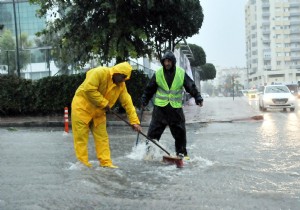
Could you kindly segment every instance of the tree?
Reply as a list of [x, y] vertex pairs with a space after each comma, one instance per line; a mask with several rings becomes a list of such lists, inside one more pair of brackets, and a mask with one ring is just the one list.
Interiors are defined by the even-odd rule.
[[205, 52], [202, 48], [202, 47], [192, 44], [189, 44], [189, 46], [194, 56], [194, 60], [191, 60], [191, 65], [192, 69], [197, 71], [200, 75], [200, 80], [203, 81], [214, 79], [216, 76], [216, 70], [214, 65], [210, 63], [206, 63], [206, 56]]
[[25, 49], [32, 47], [32, 40], [31, 42], [28, 38], [28, 35], [24, 33], [23, 32], [20, 36], [19, 47], [20, 45], [20, 67], [21, 69], [26, 67], [31, 61], [30, 60], [30, 51]]
[[165, 49], [169, 49], [174, 51], [176, 45], [183, 40], [194, 35], [198, 33], [202, 25], [204, 14], [203, 16], [202, 8], [199, 0], [166, 0], [164, 1], [158, 0], [154, 1], [148, 1], [153, 3], [149, 6], [148, 6], [145, 11], [147, 15], [146, 20], [148, 23], [151, 38], [154, 38], [155, 45], [155, 49], [157, 53], [157, 57], [161, 58], [162, 54]]
[[63, 48], [62, 45], [65, 43], [61, 42], [60, 37], [55, 34], [54, 33], [51, 37], [49, 34], [43, 34], [37, 39], [35, 39], [35, 42], [38, 47], [42, 48], [40, 51], [43, 53], [45, 53], [43, 48], [46, 46], [47, 47], [51, 46], [51, 52], [50, 49], [46, 49], [46, 60], [48, 68], [50, 68], [50, 57], [53, 58], [55, 64], [59, 69], [60, 74], [69, 74], [69, 66], [74, 64], [73, 61], [73, 54], [72, 50], [67, 48]]
[[[155, 50], [159, 59], [164, 50], [168, 48], [174, 50], [175, 45], [183, 39], [191, 36], [197, 33], [202, 26], [203, 16], [202, 9], [198, 0], [164, 0], [140, 1], [142, 0], [128, 1], [105, 0], [99, 1], [89, 1], [75, 0], [71, 1], [57, 0], [29, 0], [33, 3], [41, 5], [38, 15], [43, 16], [52, 12], [52, 16], [55, 20], [40, 34], [49, 34], [54, 37], [58, 37], [58, 43], [63, 52], [61, 55], [72, 55], [72, 62], [83, 65], [93, 58], [97, 58], [103, 62], [109, 62], [113, 58], [117, 58], [117, 62], [125, 60], [130, 57], [135, 58], [146, 56], [150, 58]], [[58, 13], [53, 10], [53, 8], [58, 8]]]
[[[0, 60], [0, 64], [8, 66], [8, 74], [13, 74], [16, 69], [16, 44], [11, 32], [8, 30], [4, 30], [3, 34], [0, 38], [0, 47], [1, 51]], [[32, 46], [32, 44], [28, 39], [27, 35], [25, 34], [21, 34], [20, 39], [20, 58], [19, 56], [20, 62], [20, 67], [21, 69], [25, 67], [29, 62], [30, 64], [30, 52], [31, 51], [23, 50]]]
[[[196, 80], [196, 78], [200, 78], [199, 81], [207, 80], [206, 75], [208, 73], [203, 70], [207, 68], [203, 65], [207, 64], [206, 63], [206, 56], [205, 52], [202, 47], [199, 46], [194, 44], [188, 44], [193, 54], [194, 59], [191, 59], [190, 62], [192, 70], [193, 76]], [[204, 66], [204, 69], [203, 67]]]
[[0, 38], [0, 44], [1, 54], [0, 61], [1, 65], [5, 65], [9, 68], [7, 68], [8, 74], [13, 74], [13, 70], [17, 69], [16, 68], [15, 55], [15, 44], [12, 34], [9, 30], [4, 30], [4, 31], [1, 37]]
[[198, 67], [204, 65], [206, 62], [206, 55], [202, 47], [199, 46], [194, 44], [188, 44], [188, 45], [190, 48], [193, 54], [194, 59], [192, 61], [191, 59], [190, 65], [193, 67]]
[[200, 76], [200, 80], [204, 81], [208, 80], [213, 79], [216, 77], [216, 70], [214, 65], [210, 63], [207, 63], [201, 66]]

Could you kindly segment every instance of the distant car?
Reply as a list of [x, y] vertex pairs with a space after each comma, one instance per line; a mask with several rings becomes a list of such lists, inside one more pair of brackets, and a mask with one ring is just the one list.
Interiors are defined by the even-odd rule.
[[288, 107], [290, 111], [294, 111], [295, 109], [295, 105], [296, 101], [294, 96], [286, 85], [268, 85], [263, 88], [263, 90], [259, 95], [259, 109], [263, 111], [265, 111], [268, 109], [283, 109], [285, 112]]
[[298, 90], [298, 84], [285, 84], [290, 90], [292, 94], [298, 98], [300, 98], [300, 94]]
[[240, 90], [240, 91], [243, 96], [247, 96], [248, 90]]
[[246, 94], [247, 94], [248, 98], [251, 99], [257, 99], [258, 97], [258, 90], [256, 89], [249, 89]]
[[208, 98], [209, 96], [209, 94], [205, 93], [201, 93], [201, 96], [204, 98]]

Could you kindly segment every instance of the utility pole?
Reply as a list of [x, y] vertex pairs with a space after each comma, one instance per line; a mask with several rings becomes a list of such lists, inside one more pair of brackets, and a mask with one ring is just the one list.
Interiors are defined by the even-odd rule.
[[4, 30], [4, 25], [0, 23], [0, 38], [2, 34], [2, 32], [3, 28]]
[[15, 0], [13, 0], [13, 4], [14, 16], [15, 28], [16, 44], [16, 62], [17, 66], [16, 64], [17, 69], [18, 77], [20, 77], [20, 65], [19, 58], [20, 60], [19, 55], [19, 44], [18, 37], [17, 22], [16, 13]]
[[234, 89], [235, 83], [234, 78], [234, 74], [232, 77], [232, 87], [233, 99], [234, 101], [234, 93], [235, 95]]

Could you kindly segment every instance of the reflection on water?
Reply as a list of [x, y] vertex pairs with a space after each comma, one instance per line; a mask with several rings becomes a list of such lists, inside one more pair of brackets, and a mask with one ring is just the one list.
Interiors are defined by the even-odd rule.
[[300, 121], [298, 115], [295, 113], [288, 113], [287, 116], [287, 123], [285, 125], [285, 129], [292, 132], [295, 131], [295, 132], [299, 131]]
[[295, 181], [295, 177], [299, 177], [299, 173], [300, 165], [299, 161], [300, 156], [299, 152], [300, 148], [299, 130], [300, 129], [298, 116], [292, 112], [279, 112], [273, 111], [264, 114], [264, 121], [258, 129], [257, 132], [258, 135], [256, 149], [256, 160], [257, 164], [256, 169], [258, 174], [252, 178], [255, 183], [253, 186], [253, 190], [264, 191], [260, 186], [258, 178], [262, 180], [263, 186], [268, 185], [269, 192], [277, 190], [274, 196], [277, 196], [278, 191], [280, 193], [293, 194], [292, 196], [299, 198], [299, 194], [292, 193], [296, 186], [299, 188], [300, 182], [297, 178]]
[[279, 130], [278, 125], [272, 118], [270, 114], [264, 114], [264, 119], [260, 128], [257, 133], [261, 136], [260, 137], [258, 140], [260, 144], [256, 145], [259, 150], [267, 150], [273, 147], [275, 147], [279, 140]]
[[[136, 133], [126, 128], [109, 128], [112, 158], [119, 169], [111, 169], [99, 167], [91, 135], [89, 143], [89, 157], [93, 167], [88, 168], [78, 163], [74, 154], [72, 135], [63, 135], [62, 131], [36, 130], [19, 130], [12, 132], [0, 128], [0, 186], [0, 209], [10, 210], [27, 209], [117, 209], [121, 210], [184, 209], [190, 210], [209, 209], [298, 209], [300, 205], [300, 146], [293, 134], [299, 132], [300, 127], [296, 130], [298, 121], [294, 117], [281, 113], [265, 113], [265, 120], [256, 122], [226, 123], [191, 124], [187, 126], [188, 142], [187, 146], [191, 160], [184, 162], [184, 167], [180, 170], [174, 165], [168, 165], [161, 162], [162, 156], [166, 154], [153, 143], [151, 157], [146, 156], [146, 148], [145, 139], [141, 139], [139, 144], [135, 147]], [[161, 138], [160, 144], [168, 151], [174, 154], [174, 141], [168, 128]], [[290, 129], [288, 123], [295, 126]]]

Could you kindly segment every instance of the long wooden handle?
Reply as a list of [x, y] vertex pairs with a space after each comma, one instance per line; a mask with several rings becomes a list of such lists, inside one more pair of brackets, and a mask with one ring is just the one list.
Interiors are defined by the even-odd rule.
[[[143, 112], [143, 108], [141, 108], [140, 121], [140, 125], [142, 122]], [[140, 132], [137, 133], [136, 145], [137, 147], [139, 140], [139, 136]]]
[[[138, 131], [138, 132], [153, 143], [157, 146], [167, 154], [170, 156], [170, 153], [160, 145], [154, 140], [150, 138], [145, 134], [141, 131]], [[120, 115], [115, 112], [116, 111], [111, 110], [112, 113], [127, 124], [131, 127], [133, 126], [127, 121], [128, 120], [123, 119]]]

